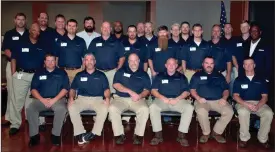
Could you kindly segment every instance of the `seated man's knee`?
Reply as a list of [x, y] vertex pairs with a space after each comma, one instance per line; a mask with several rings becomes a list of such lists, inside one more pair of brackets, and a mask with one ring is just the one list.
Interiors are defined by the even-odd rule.
[[241, 108], [237, 110], [238, 115], [241, 116], [249, 116], [250, 114], [250, 113], [247, 109], [243, 108]]

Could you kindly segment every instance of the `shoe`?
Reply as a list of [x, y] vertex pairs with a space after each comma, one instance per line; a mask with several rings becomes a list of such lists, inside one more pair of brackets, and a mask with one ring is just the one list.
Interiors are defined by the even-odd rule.
[[29, 145], [30, 147], [38, 145], [40, 142], [40, 136], [38, 133], [37, 135], [30, 137]]
[[208, 142], [208, 140], [210, 136], [211, 135], [202, 135], [199, 140], [200, 143], [204, 143]]
[[61, 142], [60, 136], [56, 136], [52, 134], [51, 137], [52, 144], [56, 146], [60, 146]]
[[83, 144], [87, 143], [96, 137], [96, 135], [91, 132], [86, 132], [88, 133], [84, 133], [82, 134], [77, 136], [78, 140], [78, 144], [82, 145]]
[[262, 147], [266, 149], [270, 149], [271, 147], [271, 146], [268, 141], [264, 143], [261, 143], [259, 140], [259, 142], [262, 146]]
[[125, 135], [121, 134], [123, 135], [117, 136], [115, 138], [116, 145], [117, 144], [119, 145], [124, 144], [124, 142], [126, 139]]
[[78, 144], [81, 145], [85, 143], [83, 139], [83, 137], [85, 133], [81, 134], [76, 136], [76, 137], [78, 141]]
[[43, 125], [39, 125], [39, 131], [41, 132], [45, 132], [46, 130], [46, 124], [41, 124]]
[[239, 143], [239, 147], [244, 148], [248, 147], [247, 146], [247, 141], [241, 141], [240, 139]]
[[211, 137], [215, 139], [218, 143], [226, 143], [226, 139], [221, 135], [216, 133], [213, 131]]
[[136, 145], [141, 145], [142, 143], [142, 139], [143, 137], [142, 136], [134, 135], [133, 140], [134, 138], [133, 144]]
[[162, 131], [158, 131], [160, 132], [155, 132], [155, 137], [151, 140], [150, 145], [157, 145], [163, 142]]
[[186, 134], [181, 132], [178, 132], [177, 142], [178, 142], [182, 145], [180, 146], [188, 147], [189, 145], [188, 140], [186, 138]]
[[18, 133], [19, 129], [17, 128], [10, 128], [9, 133], [9, 135], [14, 135]]

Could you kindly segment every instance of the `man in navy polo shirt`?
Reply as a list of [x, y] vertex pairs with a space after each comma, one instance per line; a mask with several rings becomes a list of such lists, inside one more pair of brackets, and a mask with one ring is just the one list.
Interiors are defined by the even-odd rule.
[[171, 39], [170, 37], [168, 44], [169, 42], [170, 46], [174, 47], [178, 47], [179, 48], [181, 47], [181, 43], [180, 40], [181, 42], [180, 33], [180, 25], [177, 23], [173, 23], [175, 24], [171, 25], [170, 34], [171, 32]]
[[158, 73], [162, 73], [166, 71], [165, 62], [166, 64], [167, 59], [172, 58], [176, 58], [179, 52], [179, 48], [171, 44], [171, 42], [169, 46], [168, 35], [168, 27], [163, 25], [158, 28], [158, 41], [153, 41], [149, 47], [149, 64], [152, 78], [154, 78]]
[[109, 108], [109, 116], [112, 123], [112, 127], [115, 138], [116, 144], [123, 144], [125, 139], [124, 130], [121, 119], [121, 113], [126, 110], [130, 110], [136, 112], [136, 125], [134, 135], [134, 140], [133, 144], [139, 145], [142, 143], [142, 139], [144, 135], [146, 125], [149, 115], [149, 109], [147, 104], [144, 98], [149, 95], [151, 86], [150, 79], [147, 73], [139, 68], [139, 59], [137, 54], [132, 53], [128, 59], [128, 63], [129, 67], [122, 68], [116, 72], [114, 79], [113, 85], [116, 90], [116, 95], [114, 95], [114, 99], [111, 104]]
[[40, 111], [45, 111], [50, 109], [54, 111], [54, 117], [52, 133], [51, 137], [53, 145], [60, 146], [60, 138], [61, 130], [63, 125], [63, 121], [65, 118], [67, 112], [65, 96], [69, 89], [69, 80], [66, 72], [56, 67], [56, 59], [54, 55], [50, 54], [46, 54], [44, 62], [46, 67], [40, 70], [36, 71], [32, 79], [31, 86], [31, 91], [32, 95], [35, 99], [32, 102], [27, 109], [27, 113], [29, 126], [29, 133], [30, 139], [29, 146], [34, 146], [39, 144], [40, 138], [38, 127], [39, 123], [38, 119]]
[[[61, 14], [57, 14], [59, 15], [56, 15], [55, 20], [55, 29], [53, 33], [53, 38], [54, 42], [56, 42], [64, 36], [67, 35], [67, 32], [65, 28], [66, 22], [65, 16]], [[56, 43], [53, 44], [56, 45]], [[53, 49], [52, 51], [54, 51]], [[54, 49], [54, 46], [53, 47]]]
[[[140, 60], [140, 63], [139, 68], [147, 72], [148, 66], [148, 51], [146, 46], [145, 45], [141, 40], [137, 39], [137, 30], [135, 25], [129, 25], [127, 30], [128, 38], [123, 41], [122, 42], [125, 51], [124, 56], [125, 56], [125, 60], [128, 61], [128, 58], [130, 54], [135, 53], [137, 54]], [[127, 67], [128, 67], [128, 62], [124, 62], [124, 66]]]
[[181, 30], [180, 39], [181, 46], [188, 44], [193, 39], [191, 35], [190, 37], [190, 23], [186, 21], [182, 22], [180, 26]]
[[[71, 86], [69, 97], [68, 108], [71, 120], [73, 124], [74, 132], [74, 136], [78, 137], [78, 144], [83, 144], [88, 142], [93, 139], [97, 136], [101, 136], [101, 134], [108, 112], [108, 108], [110, 101], [110, 91], [108, 81], [104, 73], [100, 71], [95, 68], [96, 60], [92, 53], [89, 53], [84, 56], [83, 64], [85, 65], [85, 70], [78, 73], [75, 77]], [[95, 122], [93, 128], [91, 132], [86, 132], [82, 123], [80, 113], [85, 110], [94, 110], [97, 114]]]
[[251, 138], [249, 131], [250, 117], [250, 113], [257, 114], [260, 118], [260, 128], [258, 132], [258, 140], [265, 148], [269, 148], [270, 146], [268, 142], [268, 135], [270, 131], [273, 118], [273, 113], [270, 107], [266, 104], [268, 100], [268, 91], [267, 87], [266, 80], [259, 75], [260, 74], [255, 73], [255, 63], [252, 57], [244, 59], [244, 65], [243, 65], [245, 72], [245, 76], [240, 76], [235, 80], [234, 85], [233, 91], [234, 99], [237, 101], [236, 108], [238, 115], [240, 126], [240, 136], [239, 134], [240, 139], [239, 146], [243, 148], [247, 146], [247, 141]]
[[221, 35], [221, 29], [220, 25], [216, 24], [212, 26], [212, 34], [211, 39], [209, 42], [210, 47], [210, 51], [209, 55], [213, 57], [214, 58], [215, 66], [215, 70], [216, 70], [225, 76], [227, 83], [229, 83], [231, 78], [232, 63], [231, 65], [232, 56], [230, 52], [227, 49], [224, 42], [220, 39]]
[[[33, 23], [29, 31], [29, 39], [25, 41], [20, 42], [17, 46], [13, 48], [12, 53], [11, 67], [11, 71], [13, 79], [13, 86], [15, 99], [11, 106], [10, 113], [10, 120], [11, 124], [10, 129], [11, 127], [9, 134], [12, 135], [16, 134], [18, 131], [22, 121], [21, 115], [21, 111], [23, 107], [25, 102], [30, 104], [31, 100], [28, 95], [27, 95], [29, 91], [32, 78], [35, 71], [43, 67], [43, 62], [45, 54], [45, 50], [44, 50], [43, 46], [39, 40], [40, 30], [38, 23]], [[27, 107], [29, 106], [25, 105]]]
[[201, 63], [202, 63], [204, 58], [209, 54], [210, 48], [209, 44], [204, 40], [202, 38], [203, 29], [202, 31], [202, 25], [197, 23], [193, 25], [192, 29], [193, 37], [194, 35], [193, 40], [190, 40], [185, 46], [184, 44], [180, 52], [180, 59], [182, 62], [182, 67], [183, 71], [189, 82], [190, 82], [191, 78], [195, 72], [203, 70], [202, 69]]
[[78, 36], [76, 36], [77, 26], [78, 22], [74, 19], [71, 19], [67, 21], [66, 29], [68, 33], [57, 41], [56, 50], [56, 54], [58, 58], [58, 66], [63, 69], [68, 73], [69, 78], [71, 84], [75, 76], [78, 72], [82, 71], [82, 59], [84, 55], [86, 52], [86, 45], [84, 39]]
[[153, 102], [150, 106], [150, 118], [153, 130], [155, 137], [151, 140], [150, 145], [157, 145], [163, 141], [162, 132], [161, 115], [161, 111], [176, 111], [181, 113], [181, 117], [180, 124], [178, 130], [178, 136], [177, 141], [183, 146], [189, 146], [188, 141], [186, 138], [186, 134], [188, 131], [191, 121], [194, 108], [186, 98], [190, 95], [189, 91], [188, 82], [186, 77], [180, 73], [176, 71], [177, 67], [178, 67], [177, 60], [173, 58], [169, 58], [166, 62], [165, 67], [168, 68], [166, 72], [157, 75], [153, 82], [152, 89], [151, 93], [155, 98]]
[[116, 71], [122, 67], [124, 63], [125, 59], [124, 54], [124, 48], [122, 44], [110, 35], [111, 31], [111, 26], [109, 22], [103, 22], [101, 26], [101, 36], [94, 39], [91, 43], [88, 49], [88, 52], [90, 52], [94, 54], [97, 61], [96, 68], [101, 71], [105, 73], [109, 82], [111, 93], [114, 93], [115, 91], [112, 86], [113, 79]]
[[144, 27], [145, 35], [140, 37], [140, 38], [142, 41], [146, 46], [147, 47], [153, 42], [157, 40], [157, 38], [154, 34], [154, 30], [153, 23], [151, 22], [145, 22]]
[[26, 15], [22, 13], [17, 13], [15, 16], [14, 20], [15, 28], [6, 32], [4, 36], [4, 39], [2, 45], [2, 50], [5, 54], [7, 58], [8, 62], [7, 63], [6, 70], [7, 90], [8, 94], [7, 101], [7, 107], [5, 115], [5, 118], [6, 122], [2, 122], [2, 125], [9, 125], [9, 114], [11, 102], [14, 102], [14, 94], [12, 85], [11, 66], [11, 55], [12, 47], [16, 47], [20, 41], [23, 41], [28, 39], [29, 37], [29, 33], [27, 29], [26, 28]]
[[139, 22], [136, 24], [137, 30], [137, 37], [139, 38], [143, 36], [144, 36], [145, 32], [145, 28], [144, 30], [145, 26], [143, 22]]
[[197, 114], [197, 117], [201, 127], [203, 135], [200, 137], [199, 142], [201, 143], [205, 143], [209, 140], [211, 130], [210, 129], [210, 124], [208, 116], [210, 111], [215, 111], [221, 114], [220, 119], [216, 123], [213, 129], [212, 136], [217, 142], [222, 143], [226, 143], [226, 139], [222, 135], [227, 125], [230, 121], [233, 115], [232, 107], [227, 101], [229, 94], [228, 85], [226, 81], [224, 76], [220, 73], [214, 70], [214, 61], [213, 57], [207, 56], [203, 61], [202, 66], [203, 70], [195, 73], [192, 77], [190, 85], [191, 95], [196, 99], [195, 104], [195, 110]]
[[121, 21], [115, 21], [113, 24], [113, 35], [112, 35], [114, 39], [118, 40], [120, 42], [125, 41], [123, 40], [127, 39], [127, 36], [123, 34], [123, 25]]

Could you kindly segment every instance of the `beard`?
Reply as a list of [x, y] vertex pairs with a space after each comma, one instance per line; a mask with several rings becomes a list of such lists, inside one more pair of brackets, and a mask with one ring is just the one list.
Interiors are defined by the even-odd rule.
[[122, 30], [118, 31], [114, 30], [114, 33], [117, 34], [121, 34], [123, 31]]
[[168, 47], [168, 37], [166, 36], [162, 36], [158, 38], [158, 47], [162, 49], [160, 50], [166, 50]]
[[94, 27], [88, 26], [89, 27], [84, 27], [85, 31], [88, 33], [92, 33], [94, 31]]

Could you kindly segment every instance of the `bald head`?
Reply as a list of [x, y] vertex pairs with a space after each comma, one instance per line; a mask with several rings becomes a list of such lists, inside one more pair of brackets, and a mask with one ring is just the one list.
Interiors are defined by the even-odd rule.
[[111, 32], [111, 26], [110, 22], [104, 21], [101, 26], [101, 32], [102, 36], [104, 36], [109, 37]]

